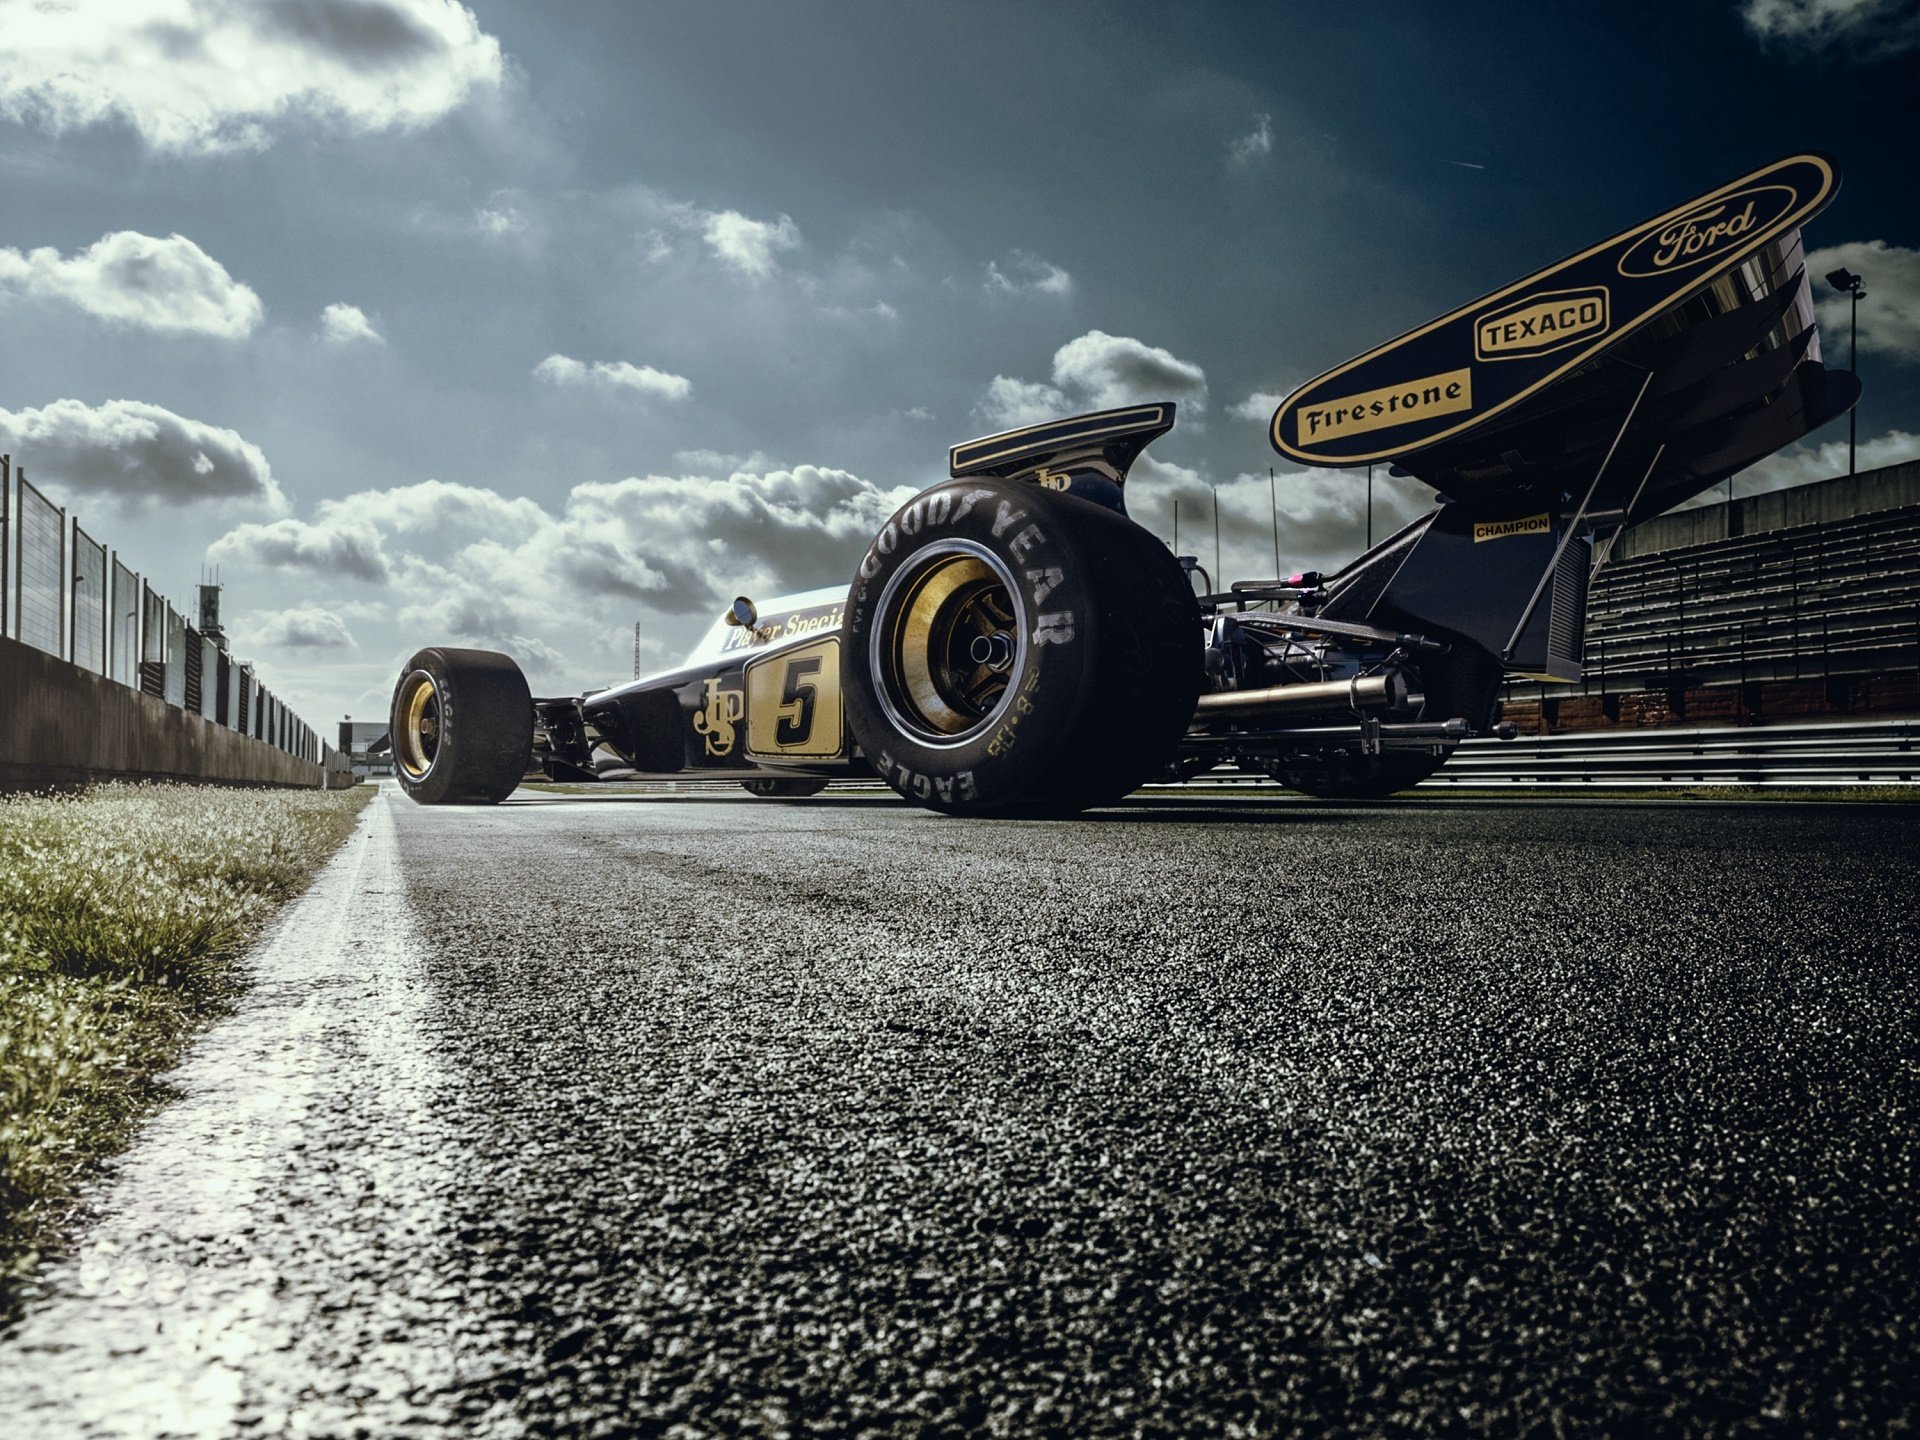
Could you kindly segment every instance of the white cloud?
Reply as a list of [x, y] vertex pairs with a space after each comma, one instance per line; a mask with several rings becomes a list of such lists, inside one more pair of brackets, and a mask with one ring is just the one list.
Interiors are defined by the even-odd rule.
[[258, 612], [241, 617], [234, 627], [237, 640], [243, 645], [287, 649], [354, 650], [358, 645], [341, 616], [316, 604], [308, 603], [285, 610]]
[[1231, 140], [1228, 147], [1230, 163], [1237, 167], [1245, 167], [1270, 155], [1273, 148], [1273, 136], [1270, 113], [1259, 113], [1254, 116], [1254, 128], [1248, 133]]
[[763, 597], [845, 580], [866, 543], [912, 488], [884, 489], [844, 470], [805, 465], [725, 475], [648, 476], [576, 485], [557, 511], [525, 497], [435, 480], [322, 502], [311, 519], [238, 526], [209, 549], [208, 559], [232, 569], [279, 569], [389, 586], [392, 598], [383, 610], [404, 625], [411, 645], [451, 641], [504, 649], [561, 689], [582, 683], [564, 664], [589, 632], [617, 633], [641, 616], [669, 626], [716, 612], [728, 596], [744, 592]]
[[182, 417], [157, 405], [115, 399], [95, 407], [67, 398], [41, 408], [0, 413], [0, 443], [40, 479], [76, 493], [110, 496], [126, 508], [138, 509], [154, 502], [170, 505], [213, 500], [253, 501], [279, 512], [286, 505], [263, 451], [234, 431]]
[[[235, 563], [250, 568], [288, 570], [386, 584], [404, 560], [404, 551], [423, 547], [434, 554], [455, 554], [469, 545], [536, 534], [551, 525], [551, 518], [537, 502], [526, 498], [507, 498], [488, 488], [434, 480], [320, 502], [311, 521], [287, 518], [269, 524], [240, 524], [214, 543], [207, 554], [216, 563]], [[386, 542], [400, 538], [403, 561], [396, 562]]]
[[832, 583], [848, 570], [861, 547], [911, 491], [911, 487], [880, 488], [844, 470], [805, 465], [758, 472], [736, 470], [725, 478], [703, 475], [633, 477], [575, 485], [557, 514], [530, 498], [504, 496], [491, 489], [434, 480], [322, 502], [311, 519], [236, 526], [209, 549], [210, 562], [404, 584], [419, 565], [451, 567], [496, 598], [522, 596], [532, 608], [550, 612], [555, 593], [624, 597], [673, 612], [704, 609], [746, 583], [767, 593]]
[[265, 524], [255, 523], [239, 525], [209, 546], [208, 561], [222, 564], [231, 563], [250, 569], [296, 571], [383, 584], [390, 578], [390, 568], [377, 531], [369, 522], [346, 515], [325, 515], [319, 524], [288, 518]]
[[1881, 353], [1902, 362], [1920, 362], [1920, 250], [1891, 246], [1881, 239], [1820, 249], [1807, 256], [1807, 272], [1816, 277], [1817, 311], [1829, 365], [1844, 358], [1852, 299], [1834, 292], [1823, 279], [1831, 271], [1842, 266], [1863, 277], [1866, 296], [1858, 305], [1858, 341], [1861, 353]]
[[997, 374], [974, 410], [996, 429], [1013, 429], [1069, 414], [1074, 405], [1063, 392], [1052, 386]]
[[[495, 585], [458, 568], [447, 568], [412, 557], [403, 568], [402, 587], [420, 598], [398, 610], [397, 619], [408, 634], [419, 637], [422, 644], [458, 643], [510, 654], [535, 681], [536, 694], [575, 688], [580, 682], [567, 677], [566, 645], [535, 634], [547, 613], [529, 606], [525, 599], [506, 595]], [[556, 683], [540, 684], [541, 678]]]
[[496, 198], [495, 202], [476, 211], [474, 218], [475, 228], [482, 234], [493, 239], [502, 239], [523, 234], [528, 231], [530, 222], [521, 207], [511, 200]]
[[585, 362], [556, 353], [548, 356], [531, 371], [537, 378], [560, 387], [589, 387], [610, 392], [627, 391], [676, 401], [686, 399], [691, 393], [691, 383], [687, 378], [644, 365], [638, 366], [626, 361]]
[[383, 534], [425, 537], [439, 544], [455, 544], [475, 539], [531, 533], [545, 522], [545, 510], [531, 498], [506, 498], [489, 488], [432, 479], [405, 486], [358, 493], [342, 500], [322, 502], [317, 511], [323, 521], [365, 525]]
[[[577, 485], [568, 498], [554, 550], [560, 564], [589, 589], [637, 594], [650, 589], [650, 603], [662, 610], [705, 611], [740, 589], [766, 595], [845, 580], [861, 550], [896, 507], [912, 495], [912, 487], [881, 488], [850, 472], [829, 467], [803, 465], [763, 472], [736, 471], [723, 479], [705, 476], [651, 476]], [[647, 573], [662, 578], [659, 588], [626, 573], [624, 556], [642, 560]]]
[[[1756, 494], [1846, 475], [1848, 467], [1848, 445], [1843, 433], [1840, 437], [1816, 444], [1805, 441], [1778, 452], [1735, 476], [1735, 496]], [[1920, 436], [1896, 429], [1859, 442], [1854, 465], [1861, 472], [1920, 458]], [[1724, 487], [1717, 486], [1698, 499], [1700, 504], [1714, 503], [1724, 498]]]
[[1243, 400], [1229, 407], [1227, 413], [1232, 417], [1251, 421], [1268, 422], [1284, 398], [1282, 394], [1267, 392], [1253, 392]]
[[362, 310], [350, 304], [334, 303], [325, 307], [321, 315], [321, 338], [328, 343], [342, 345], [358, 343], [386, 344], [384, 338]]
[[1004, 270], [996, 261], [987, 263], [984, 288], [990, 292], [1013, 295], [1038, 294], [1065, 296], [1072, 293], [1073, 281], [1069, 272], [1028, 252], [1016, 250], [1011, 255]]
[[1058, 387], [1083, 394], [1092, 408], [1108, 408], [1153, 400], [1180, 400], [1197, 410], [1204, 407], [1207, 389], [1203, 368], [1159, 348], [1129, 337], [1113, 336], [1094, 329], [1061, 347], [1053, 358], [1053, 380]]
[[885, 301], [875, 301], [870, 303], [855, 306], [827, 305], [819, 307], [819, 314], [838, 321], [861, 322], [877, 320], [884, 322], [897, 321], [899, 312], [896, 307]]
[[[1242, 473], [1213, 487], [1203, 473], [1147, 455], [1134, 464], [1127, 489], [1129, 512], [1144, 526], [1171, 543], [1174, 530], [1174, 501], [1179, 501], [1179, 551], [1199, 557], [1210, 572], [1214, 569], [1214, 503], [1218, 499], [1222, 574], [1211, 576], [1221, 586], [1238, 579], [1275, 579], [1276, 508], [1280, 572], [1336, 569], [1364, 552], [1367, 532], [1367, 480], [1365, 470], [1312, 469], [1279, 471], [1270, 482], [1268, 474]], [[1377, 541], [1433, 506], [1432, 492], [1415, 479], [1391, 477], [1382, 471], [1375, 475], [1373, 533]]]
[[1746, 0], [1742, 12], [1746, 25], [1761, 40], [1817, 52], [1837, 49], [1864, 58], [1885, 58], [1920, 46], [1920, 13], [1909, 0]]
[[64, 301], [103, 319], [161, 331], [185, 331], [233, 339], [248, 336], [263, 316], [260, 298], [190, 239], [175, 233], [163, 239], [131, 231], [111, 232], [88, 248], [66, 259], [50, 246], [27, 251], [0, 247], [0, 291]]
[[692, 472], [711, 475], [716, 474], [724, 475], [741, 468], [767, 468], [766, 458], [756, 452], [752, 457], [720, 452], [706, 447], [676, 450], [673, 457], [676, 462]]
[[1081, 411], [1098, 410], [1157, 400], [1180, 400], [1195, 410], [1204, 409], [1207, 390], [1203, 368], [1141, 341], [1093, 330], [1061, 346], [1053, 356], [1052, 385], [996, 375], [974, 411], [998, 428], [1013, 428]]
[[783, 214], [775, 222], [755, 221], [736, 211], [696, 212], [702, 237], [718, 259], [740, 273], [756, 280], [770, 276], [777, 268], [776, 253], [796, 249], [801, 243], [800, 231], [790, 217]]
[[0, 114], [58, 133], [116, 119], [129, 124], [154, 151], [190, 154], [262, 149], [287, 122], [315, 120], [360, 132], [416, 128], [438, 120], [477, 90], [498, 87], [504, 68], [499, 44], [457, 0], [115, 0], [109, 4], [11, 4], [0, 8]]

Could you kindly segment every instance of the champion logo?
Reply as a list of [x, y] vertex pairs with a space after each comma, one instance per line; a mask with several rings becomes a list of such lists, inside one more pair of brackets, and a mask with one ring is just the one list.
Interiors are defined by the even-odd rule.
[[1551, 521], [1547, 512], [1508, 520], [1476, 523], [1473, 527], [1473, 539], [1475, 543], [1524, 536], [1547, 535], [1551, 533]]

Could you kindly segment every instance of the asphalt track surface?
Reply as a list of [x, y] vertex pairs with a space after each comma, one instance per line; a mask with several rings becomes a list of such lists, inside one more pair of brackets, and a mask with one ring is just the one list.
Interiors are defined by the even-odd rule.
[[96, 1195], [94, 1222], [0, 1349], [0, 1409], [8, 1435], [896, 1435], [1895, 1434], [1913, 1429], [1920, 1318], [1920, 923], [1915, 914], [1920, 812], [1898, 806], [1408, 803], [1338, 807], [1291, 799], [1154, 799], [1076, 822], [951, 822], [883, 801], [532, 796], [492, 810], [422, 810], [386, 793], [341, 856], [259, 950], [248, 1000], [197, 1048], [171, 1105]]

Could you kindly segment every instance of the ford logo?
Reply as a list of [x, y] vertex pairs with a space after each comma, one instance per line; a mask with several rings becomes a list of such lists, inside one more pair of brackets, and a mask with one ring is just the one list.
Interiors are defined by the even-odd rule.
[[1793, 187], [1765, 184], [1733, 194], [1666, 223], [1634, 244], [1618, 261], [1619, 274], [1629, 277], [1652, 277], [1673, 273], [1721, 258], [1746, 235], [1769, 228], [1794, 208], [1799, 198]]

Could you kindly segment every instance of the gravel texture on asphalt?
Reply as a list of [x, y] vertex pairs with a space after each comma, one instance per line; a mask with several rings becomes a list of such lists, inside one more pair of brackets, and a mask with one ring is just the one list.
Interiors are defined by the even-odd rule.
[[0, 1351], [0, 1406], [29, 1434], [880, 1435], [1891, 1434], [1913, 1429], [1920, 1332], [1920, 923], [1915, 907], [1920, 811], [1898, 806], [1391, 803], [1160, 797], [1073, 822], [960, 822], [877, 801], [522, 796], [497, 810], [424, 810], [384, 795], [325, 881], [263, 948], [255, 996], [201, 1047], [170, 1110], [100, 1194], [100, 1219]]

